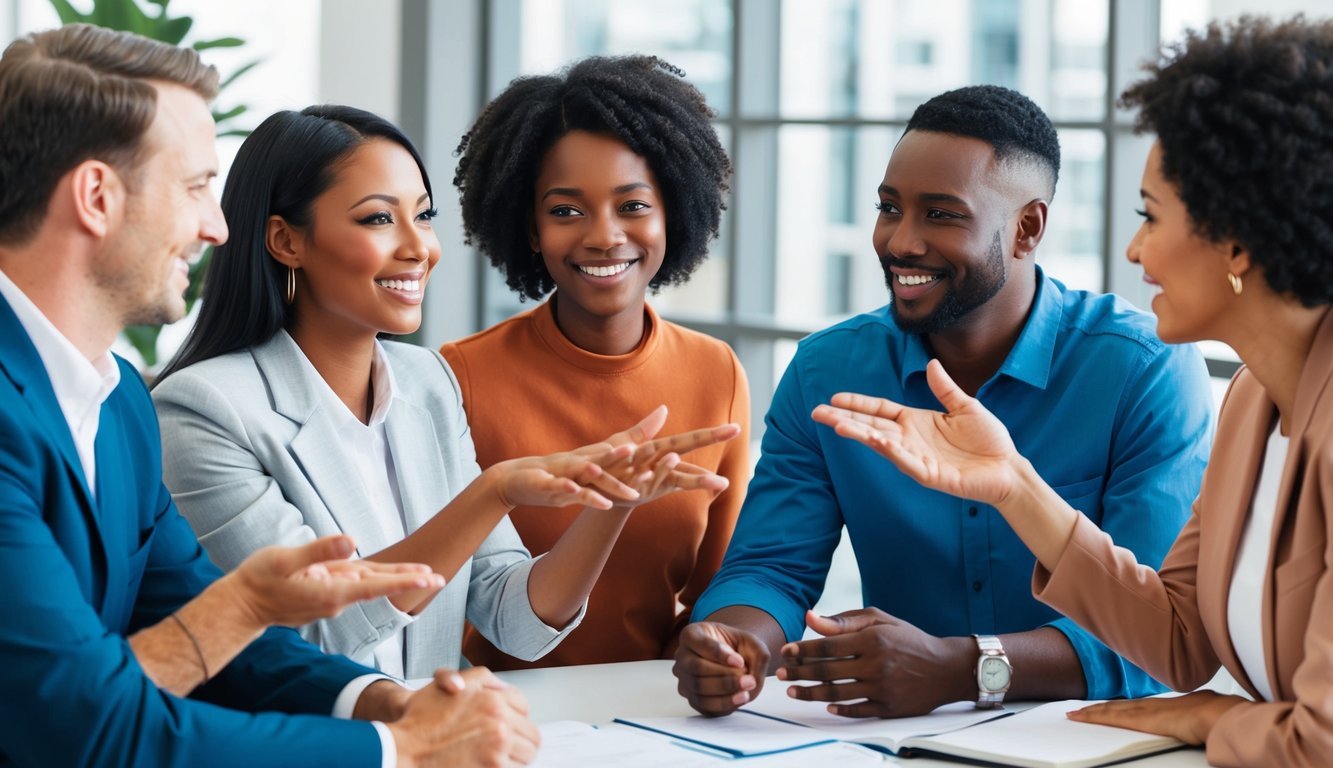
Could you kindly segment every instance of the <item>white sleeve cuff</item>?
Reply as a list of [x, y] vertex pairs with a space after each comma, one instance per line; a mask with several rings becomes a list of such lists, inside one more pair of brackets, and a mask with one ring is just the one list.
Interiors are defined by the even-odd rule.
[[[397, 683], [393, 678], [379, 674], [367, 674], [355, 678], [346, 684], [335, 700], [331, 715], [336, 718], [351, 719], [356, 703], [366, 688], [377, 681], [386, 680]], [[382, 750], [382, 768], [397, 768], [396, 743], [390, 730], [384, 723], [373, 720], [371, 724], [375, 729], [380, 739]]]
[[331, 715], [336, 718], [345, 719], [351, 719], [357, 701], [366, 688], [373, 683], [383, 679], [398, 683], [394, 678], [376, 673], [363, 675], [353, 679], [346, 684], [335, 700]]
[[382, 759], [381, 764], [382, 768], [397, 768], [397, 764], [396, 743], [392, 733], [385, 723], [377, 721], [371, 722], [380, 738], [382, 749]]

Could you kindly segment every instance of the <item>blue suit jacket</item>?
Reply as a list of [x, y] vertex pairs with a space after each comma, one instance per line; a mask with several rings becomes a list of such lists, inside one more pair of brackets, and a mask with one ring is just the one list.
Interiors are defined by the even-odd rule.
[[121, 359], [121, 382], [102, 407], [95, 449], [98, 469], [96, 497], [89, 493], [76, 448], [40, 357], [7, 302], [0, 298], [0, 696], [6, 704], [0, 723], [0, 765], [379, 765], [381, 744], [371, 724], [327, 718], [338, 692], [353, 678], [370, 671], [343, 658], [325, 656], [287, 629], [270, 629], [187, 700], [157, 689], [140, 668], [125, 637], [166, 617], [219, 576], [179, 514], [161, 480], [161, 449], [154, 410], [140, 376]]

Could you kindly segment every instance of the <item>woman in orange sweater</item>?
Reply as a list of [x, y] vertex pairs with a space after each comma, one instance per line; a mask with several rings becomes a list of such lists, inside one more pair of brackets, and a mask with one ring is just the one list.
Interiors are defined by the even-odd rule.
[[[589, 601], [585, 622], [537, 664], [519, 662], [470, 632], [463, 649], [470, 661], [500, 669], [668, 658], [693, 604], [721, 563], [748, 480], [749, 395], [745, 375], [733, 351], [723, 342], [662, 320], [644, 300], [647, 290], [684, 282], [707, 255], [707, 243], [716, 236], [731, 165], [710, 123], [711, 109], [675, 67], [652, 57], [586, 58], [558, 75], [519, 78], [486, 107], [460, 144], [457, 175], [466, 234], [525, 300], [551, 296], [545, 303], [473, 336], [443, 346], [441, 351], [458, 376], [481, 467], [596, 435], [609, 423], [630, 423], [649, 406], [666, 403], [658, 418], [667, 431], [698, 423], [740, 423], [739, 438], [697, 451], [686, 459], [731, 481], [726, 491], [679, 493], [639, 507], [628, 520]], [[578, 514], [579, 509], [517, 509], [509, 517], [533, 554], [547, 551]]]

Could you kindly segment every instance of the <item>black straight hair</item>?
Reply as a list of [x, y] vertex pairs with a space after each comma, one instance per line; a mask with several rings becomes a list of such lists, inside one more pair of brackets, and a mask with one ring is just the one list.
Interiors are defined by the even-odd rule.
[[293, 321], [293, 309], [285, 301], [287, 268], [271, 256], [266, 245], [267, 219], [276, 214], [298, 229], [310, 232], [313, 202], [333, 184], [342, 163], [360, 146], [370, 139], [390, 140], [406, 149], [419, 167], [428, 196], [434, 197], [424, 161], [402, 130], [374, 114], [348, 106], [320, 105], [297, 111], [281, 111], [264, 120], [243, 143], [230, 170], [221, 203], [231, 233], [227, 242], [215, 249], [205, 277], [197, 322], [174, 359], [157, 378], [157, 382], [189, 365], [266, 342]]

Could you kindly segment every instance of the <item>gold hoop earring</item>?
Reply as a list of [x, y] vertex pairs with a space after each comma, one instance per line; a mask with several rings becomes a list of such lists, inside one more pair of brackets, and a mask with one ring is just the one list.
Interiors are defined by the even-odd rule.
[[1243, 289], [1243, 285], [1241, 277], [1233, 273], [1227, 272], [1227, 278], [1234, 293], [1234, 294], [1238, 296], [1242, 294]]
[[286, 292], [286, 304], [291, 305], [294, 301], [296, 290], [296, 282], [294, 268], [289, 267], [287, 279]]

